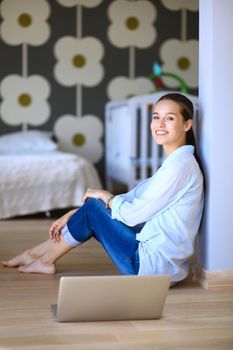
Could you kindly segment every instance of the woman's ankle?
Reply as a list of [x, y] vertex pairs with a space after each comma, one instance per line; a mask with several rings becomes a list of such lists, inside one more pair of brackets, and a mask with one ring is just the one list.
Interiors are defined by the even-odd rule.
[[47, 266], [54, 265], [55, 265], [56, 260], [52, 257], [47, 254], [44, 255], [37, 259], [38, 260], [43, 264]]
[[48, 250], [41, 256], [40, 256], [38, 260], [42, 261], [40, 262], [47, 266], [52, 265], [54, 265], [56, 262], [58, 260], [64, 255], [72, 249], [74, 247], [69, 246], [64, 240], [62, 236], [60, 240], [61, 241], [54, 243], [56, 242], [52, 242], [52, 243]]

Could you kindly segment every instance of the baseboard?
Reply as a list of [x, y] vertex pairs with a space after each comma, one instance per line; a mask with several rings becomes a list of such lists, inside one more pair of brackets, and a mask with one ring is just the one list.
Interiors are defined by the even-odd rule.
[[196, 265], [194, 271], [194, 278], [202, 287], [206, 289], [217, 290], [217, 289], [222, 290], [233, 291], [233, 270], [211, 271], [205, 270], [202, 266]]

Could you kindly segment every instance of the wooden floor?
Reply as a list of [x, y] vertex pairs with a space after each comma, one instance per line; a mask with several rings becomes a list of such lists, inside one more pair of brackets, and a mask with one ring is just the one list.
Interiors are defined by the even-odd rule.
[[[150, 321], [98, 322], [86, 323], [56, 323], [50, 311], [50, 305], [56, 303], [59, 278], [63, 275], [117, 274], [116, 270], [103, 251], [94, 240], [71, 252], [60, 260], [57, 274], [50, 276], [18, 273], [15, 269], [0, 267], [0, 349], [15, 349], [19, 350], [40, 349], [80, 349], [84, 350], [91, 349], [109, 350], [113, 349], [152, 349], [174, 349], [233, 350], [233, 293], [229, 292], [209, 291], [203, 289], [191, 282], [183, 283], [171, 288], [168, 295], [162, 319]], [[47, 232], [51, 221], [47, 219], [29, 219], [0, 221], [0, 260], [8, 258], [35, 244], [47, 238]]]

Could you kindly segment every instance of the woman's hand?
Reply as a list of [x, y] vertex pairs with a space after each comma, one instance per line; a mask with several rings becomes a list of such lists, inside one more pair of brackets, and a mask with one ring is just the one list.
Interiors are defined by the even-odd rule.
[[50, 239], [56, 241], [54, 242], [58, 242], [60, 239], [61, 232], [62, 228], [66, 225], [69, 219], [74, 213], [77, 210], [75, 209], [73, 210], [72, 210], [67, 213], [60, 218], [53, 222], [49, 230], [49, 233]]
[[101, 199], [106, 204], [108, 203], [109, 197], [112, 194], [108, 191], [106, 190], [97, 190], [88, 188], [83, 198], [83, 202], [84, 204], [87, 199], [92, 198]]

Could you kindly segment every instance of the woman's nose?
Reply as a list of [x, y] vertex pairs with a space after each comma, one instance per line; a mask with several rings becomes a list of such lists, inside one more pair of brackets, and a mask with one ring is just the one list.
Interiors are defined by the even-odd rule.
[[159, 121], [159, 125], [162, 126], [166, 125], [165, 124], [165, 119], [163, 118], [162, 117]]

